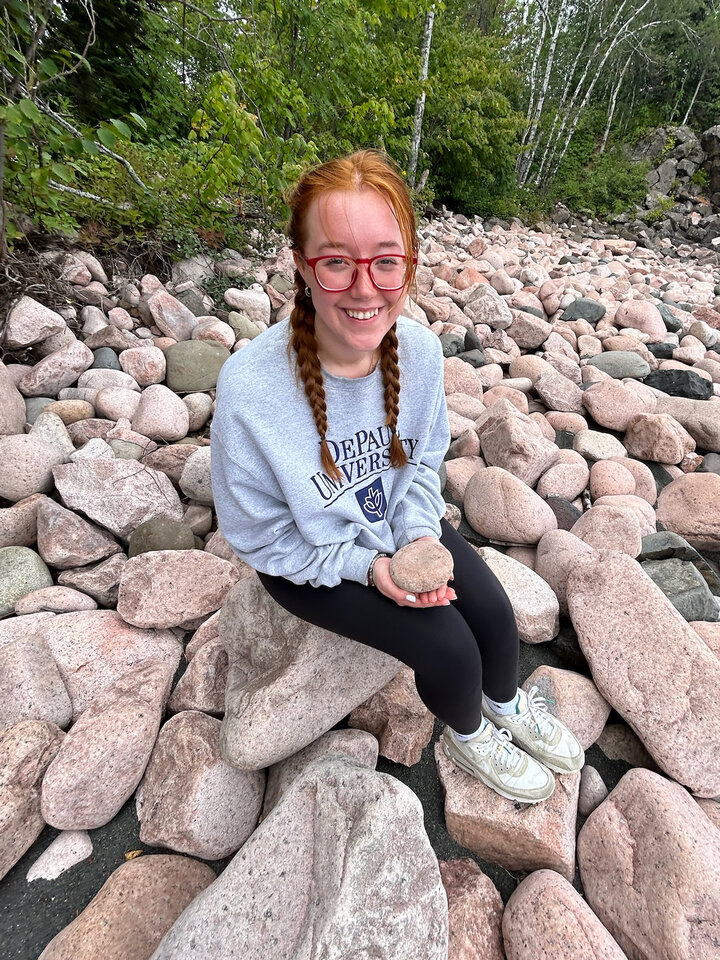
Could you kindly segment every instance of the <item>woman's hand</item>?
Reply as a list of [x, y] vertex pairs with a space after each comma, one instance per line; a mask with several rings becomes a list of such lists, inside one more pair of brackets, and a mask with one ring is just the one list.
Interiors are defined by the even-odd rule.
[[[373, 579], [378, 590], [400, 606], [419, 608], [424, 608], [449, 605], [451, 601], [457, 599], [454, 589], [446, 584], [435, 590], [423, 593], [411, 594], [397, 585], [392, 579], [390, 572], [391, 559], [386, 557], [381, 557], [376, 560], [373, 570]], [[425, 537], [420, 539], [436, 539], [431, 537]], [[407, 599], [414, 596], [414, 600]]]

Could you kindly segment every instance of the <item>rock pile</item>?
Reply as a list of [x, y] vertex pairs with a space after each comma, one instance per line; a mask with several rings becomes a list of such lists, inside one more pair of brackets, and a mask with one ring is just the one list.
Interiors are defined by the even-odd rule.
[[[86, 832], [108, 822], [134, 793], [143, 841], [171, 851], [127, 863], [113, 874], [84, 912], [46, 947], [42, 960], [98, 955], [134, 957], [236, 956], [446, 958], [556, 956], [711, 958], [720, 937], [720, 804], [720, 587], [715, 558], [720, 548], [720, 275], [707, 259], [669, 257], [620, 238], [574, 240], [513, 225], [511, 230], [451, 216], [422, 225], [417, 286], [407, 312], [441, 338], [452, 441], [442, 470], [448, 517], [489, 564], [510, 596], [525, 643], [557, 642], [563, 621], [577, 633], [584, 673], [542, 666], [528, 678], [583, 743], [635, 754], [634, 769], [609, 793], [595, 769], [561, 777], [550, 802], [524, 809], [492, 793], [437, 753], [448, 832], [476, 856], [529, 875], [504, 910], [493, 884], [466, 860], [438, 864], [425, 832], [419, 801], [407, 787], [374, 769], [378, 749], [401, 764], [416, 764], [432, 733], [432, 719], [417, 696], [410, 672], [388, 657], [295, 621], [273, 602], [215, 529], [207, 435], [221, 363], [291, 310], [293, 260], [285, 247], [258, 263], [229, 250], [219, 264], [202, 257], [176, 265], [172, 281], [106, 275], [97, 259], [81, 250], [58, 254], [57, 267], [72, 298], [57, 310], [25, 294], [4, 321], [0, 393], [0, 877], [31, 847], [46, 823], [63, 831], [31, 873], [55, 877], [92, 849]], [[253, 281], [247, 289], [229, 287], [219, 307], [202, 290], [212, 272]], [[219, 877], [196, 860], [234, 857]], [[570, 887], [578, 861], [586, 899]], [[351, 729], [327, 732], [349, 713]], [[606, 723], [613, 708], [628, 724]], [[579, 804], [586, 821], [576, 842]]]

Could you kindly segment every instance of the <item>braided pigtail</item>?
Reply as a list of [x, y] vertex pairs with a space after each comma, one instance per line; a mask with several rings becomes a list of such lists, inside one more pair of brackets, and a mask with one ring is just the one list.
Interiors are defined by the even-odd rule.
[[391, 465], [396, 468], [407, 465], [407, 456], [397, 433], [397, 426], [399, 411], [399, 404], [400, 382], [399, 377], [397, 323], [395, 323], [386, 334], [382, 341], [380, 362], [383, 379], [386, 415], [386, 423], [391, 429], [391, 440], [390, 449]]
[[314, 327], [315, 311], [311, 298], [306, 293], [306, 283], [297, 269], [294, 282], [296, 288], [294, 306], [290, 316], [291, 333], [288, 350], [294, 349], [297, 357], [297, 370], [303, 382], [306, 395], [310, 404], [316, 427], [321, 438], [321, 463], [326, 473], [338, 482], [342, 482], [342, 476], [331, 454], [326, 438], [328, 424], [327, 417], [327, 408], [323, 377], [317, 351], [317, 346]]

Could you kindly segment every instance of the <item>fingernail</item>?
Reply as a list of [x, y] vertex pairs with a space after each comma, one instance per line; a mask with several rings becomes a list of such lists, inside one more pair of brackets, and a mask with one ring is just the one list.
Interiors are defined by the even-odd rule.
[[411, 594], [407, 594], [409, 595], [406, 595], [406, 600], [412, 602], [416, 602], [416, 596], [415, 596]]

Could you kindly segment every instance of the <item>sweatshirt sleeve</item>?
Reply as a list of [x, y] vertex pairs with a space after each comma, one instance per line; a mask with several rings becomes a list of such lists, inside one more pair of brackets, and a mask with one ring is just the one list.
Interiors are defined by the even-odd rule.
[[211, 429], [211, 470], [214, 501], [219, 525], [223, 535], [238, 556], [254, 569], [272, 576], [282, 576], [297, 584], [309, 583], [313, 586], [336, 586], [343, 578], [365, 584], [369, 564], [376, 551], [356, 545], [354, 541], [313, 546], [303, 538], [268, 463], [267, 470], [250, 469], [259, 463], [257, 450], [253, 450], [243, 466], [229, 454], [218, 429]]
[[412, 541], [425, 536], [441, 537], [440, 519], [445, 515], [446, 505], [442, 494], [438, 470], [446, 454], [451, 438], [445, 398], [443, 369], [441, 365], [441, 374], [437, 381], [437, 390], [435, 395], [428, 438], [414, 477], [406, 494], [398, 505], [391, 522], [396, 548], [399, 549]]

